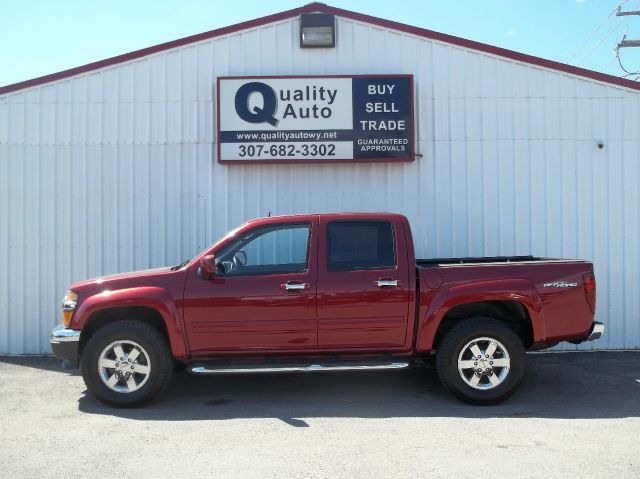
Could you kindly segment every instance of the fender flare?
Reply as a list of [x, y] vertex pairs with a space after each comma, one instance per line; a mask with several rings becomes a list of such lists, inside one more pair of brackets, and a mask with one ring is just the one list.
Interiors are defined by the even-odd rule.
[[93, 315], [98, 312], [115, 308], [146, 307], [157, 311], [163, 319], [168, 334], [171, 350], [175, 359], [187, 359], [187, 347], [181, 320], [174, 301], [170, 294], [162, 288], [156, 287], [136, 287], [112, 291], [105, 291], [91, 296], [83, 300], [74, 314], [72, 321], [72, 328], [82, 330]]
[[426, 352], [432, 349], [436, 334], [441, 323], [448, 311], [459, 305], [483, 301], [514, 301], [520, 303], [526, 310], [530, 318], [533, 331], [533, 338], [534, 344], [545, 339], [546, 333], [542, 310], [542, 300], [536, 288], [528, 281], [524, 279], [506, 279], [504, 280], [493, 280], [454, 285], [437, 292], [426, 308], [426, 312], [421, 314], [416, 341], [416, 351], [421, 352]]

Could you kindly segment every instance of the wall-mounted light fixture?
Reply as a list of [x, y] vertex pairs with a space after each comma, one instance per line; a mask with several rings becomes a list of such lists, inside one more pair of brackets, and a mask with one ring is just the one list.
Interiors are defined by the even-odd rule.
[[331, 48], [335, 47], [335, 18], [333, 14], [314, 13], [312, 14], [302, 14], [300, 18], [300, 48]]

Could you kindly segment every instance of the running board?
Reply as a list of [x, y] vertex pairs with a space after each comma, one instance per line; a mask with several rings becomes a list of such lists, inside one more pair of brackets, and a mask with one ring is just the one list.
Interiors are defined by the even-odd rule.
[[194, 365], [189, 367], [190, 372], [197, 374], [221, 374], [254, 373], [300, 372], [333, 371], [372, 370], [404, 369], [409, 366], [409, 362], [390, 362], [388, 363], [327, 363], [323, 364], [319, 363], [292, 365], [247, 366], [217, 365]]

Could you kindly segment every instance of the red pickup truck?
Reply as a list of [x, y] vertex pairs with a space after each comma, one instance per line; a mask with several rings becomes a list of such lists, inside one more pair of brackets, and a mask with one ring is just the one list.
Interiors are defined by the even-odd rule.
[[196, 257], [177, 266], [97, 278], [72, 285], [63, 302], [63, 323], [53, 330], [50, 341], [54, 355], [80, 366], [89, 393], [111, 406], [134, 407], [149, 401], [167, 387], [176, 362], [184, 363], [191, 373], [202, 374], [261, 372], [398, 369], [421, 364], [435, 357], [436, 370], [445, 387], [464, 401], [476, 404], [495, 404], [513, 393], [523, 378], [526, 351], [550, 347], [560, 341], [580, 342], [600, 338], [605, 325], [593, 321], [596, 302], [596, 285], [591, 262], [540, 258], [529, 256], [415, 260], [410, 222], [400, 214], [359, 214], [345, 213], [272, 217], [251, 221], [236, 229]]

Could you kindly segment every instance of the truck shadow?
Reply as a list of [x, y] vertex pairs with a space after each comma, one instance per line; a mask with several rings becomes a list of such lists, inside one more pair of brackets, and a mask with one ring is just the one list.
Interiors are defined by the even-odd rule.
[[80, 376], [80, 373], [78, 369], [66, 369], [62, 367], [63, 361], [52, 356], [48, 355], [18, 355], [10, 356], [0, 356], [0, 363], [10, 364], [12, 365], [63, 374], [71, 376]]
[[136, 420], [185, 421], [202, 420], [226, 420], [242, 418], [277, 418], [294, 427], [309, 427], [306, 419], [329, 417], [385, 418], [389, 417], [536, 418], [588, 419], [640, 417], [640, 352], [599, 352], [567, 354], [530, 354], [524, 383], [514, 397], [499, 405], [487, 407], [470, 406], [460, 402], [442, 389], [433, 367], [396, 371], [346, 372], [293, 374], [289, 373], [262, 375], [193, 376], [185, 372], [176, 373], [167, 391], [156, 401], [140, 409], [116, 409], [105, 406], [86, 394], [79, 401], [79, 410], [84, 413], [106, 415]]

